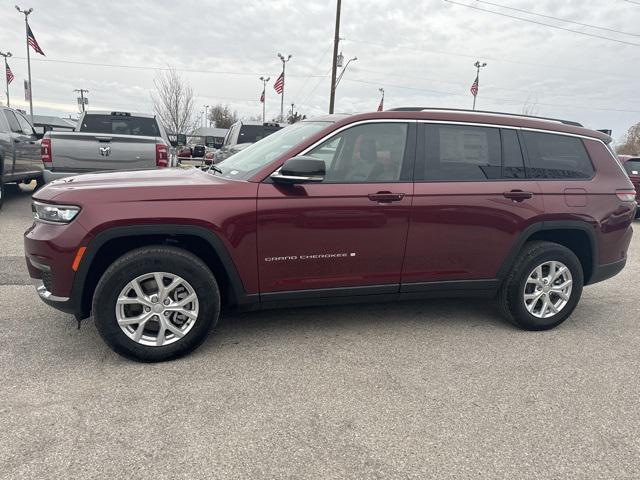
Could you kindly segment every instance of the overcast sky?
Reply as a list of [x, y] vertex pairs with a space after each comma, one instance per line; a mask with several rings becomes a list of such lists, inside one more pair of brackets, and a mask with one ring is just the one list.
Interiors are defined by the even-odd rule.
[[[440, 0], [342, 0], [341, 48], [346, 58], [356, 56], [337, 91], [336, 112], [375, 111], [379, 101], [379, 88], [385, 88], [385, 108], [404, 106], [472, 107], [470, 86], [474, 78], [476, 57], [489, 64], [481, 72], [477, 108], [520, 113], [526, 104], [539, 115], [573, 119], [593, 128], [612, 128], [617, 139], [640, 118], [640, 1], [616, 0], [493, 0], [489, 3], [465, 0], [455, 2], [587, 33], [583, 35], [502, 16]], [[77, 114], [75, 87], [89, 89], [90, 109], [152, 111], [150, 94], [159, 68], [175, 67], [196, 91], [198, 105], [224, 103], [245, 117], [261, 113], [259, 75], [278, 76], [281, 66], [276, 52], [294, 55], [287, 67], [285, 105], [296, 104], [296, 109], [307, 116], [327, 112], [335, 9], [335, 0], [153, 1], [146, 0], [85, 2], [58, 0], [32, 0], [19, 6], [35, 8], [29, 23], [46, 57], [32, 53], [34, 114]], [[0, 50], [14, 52], [10, 65], [16, 77], [10, 88], [12, 105], [25, 108], [23, 82], [27, 75], [23, 16], [13, 8], [14, 0], [1, 0], [0, 5]], [[270, 86], [267, 90], [267, 117], [279, 115], [279, 98]], [[505, 9], [496, 4], [600, 27], [594, 28]]]

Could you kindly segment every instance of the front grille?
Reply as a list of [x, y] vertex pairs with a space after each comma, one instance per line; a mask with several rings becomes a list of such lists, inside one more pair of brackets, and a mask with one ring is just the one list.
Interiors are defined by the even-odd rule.
[[45, 287], [47, 291], [51, 292], [52, 291], [53, 281], [53, 276], [50, 270], [43, 270], [42, 273], [42, 280]]

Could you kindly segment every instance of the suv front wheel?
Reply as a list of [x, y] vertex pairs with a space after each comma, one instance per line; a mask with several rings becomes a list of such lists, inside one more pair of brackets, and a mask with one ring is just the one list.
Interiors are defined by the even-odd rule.
[[534, 241], [526, 244], [508, 276], [504, 282], [499, 293], [499, 304], [502, 312], [509, 321], [524, 329], [531, 330], [546, 330], [557, 326], [569, 317], [575, 308], [581, 296], [583, 284], [583, 270], [580, 261], [572, 251], [559, 244], [543, 241]]
[[136, 249], [122, 256], [107, 269], [97, 285], [93, 300], [93, 316], [98, 331], [107, 344], [116, 352], [130, 359], [149, 362], [168, 360], [188, 353], [200, 345], [217, 321], [220, 310], [220, 295], [217, 283], [209, 268], [196, 256], [179, 248], [163, 246], [156, 246]]

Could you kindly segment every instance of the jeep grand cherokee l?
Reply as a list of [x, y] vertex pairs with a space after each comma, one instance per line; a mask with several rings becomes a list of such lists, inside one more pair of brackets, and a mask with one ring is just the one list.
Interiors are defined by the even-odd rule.
[[449, 296], [495, 296], [506, 318], [524, 329], [545, 330], [562, 323], [574, 310], [584, 287], [616, 275], [625, 265], [636, 206], [633, 185], [608, 146], [611, 137], [575, 123], [494, 113], [419, 109], [407, 109], [342, 117], [330, 116], [298, 123], [274, 133], [207, 171], [174, 169], [82, 175], [54, 182], [33, 195], [34, 224], [24, 233], [28, 272], [41, 283], [37, 289], [43, 301], [80, 319], [92, 314], [101, 337], [118, 353], [136, 360], [159, 361], [183, 355], [198, 346], [216, 323], [222, 308], [256, 309], [288, 305], [369, 302]]

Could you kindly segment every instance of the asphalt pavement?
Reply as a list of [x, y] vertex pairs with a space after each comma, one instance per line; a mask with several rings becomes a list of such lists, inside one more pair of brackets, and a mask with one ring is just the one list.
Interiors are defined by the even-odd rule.
[[537, 333], [521, 331], [503, 322], [491, 301], [450, 300], [282, 310], [232, 315], [223, 319], [203, 346], [185, 359], [159, 364], [138, 364], [119, 357], [104, 345], [90, 319], [77, 331], [75, 320], [42, 304], [30, 283], [22, 255], [22, 233], [31, 223], [29, 191], [10, 191], [0, 216], [0, 479], [197, 479], [271, 478], [366, 479], [636, 479], [640, 477], [640, 306], [638, 291], [640, 275], [640, 237], [633, 238], [628, 266], [617, 278], [585, 289], [581, 302], [571, 318], [555, 330]]

